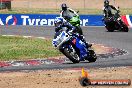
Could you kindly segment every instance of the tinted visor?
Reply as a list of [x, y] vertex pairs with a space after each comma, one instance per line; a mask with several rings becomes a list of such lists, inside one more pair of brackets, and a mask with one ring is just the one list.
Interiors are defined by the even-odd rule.
[[67, 5], [66, 4], [62, 4], [62, 6], [61, 4], [62, 10], [67, 10]]
[[67, 7], [62, 7], [62, 10], [67, 10]]
[[110, 2], [106, 1], [103, 3], [107, 6], [110, 4], [108, 3]]

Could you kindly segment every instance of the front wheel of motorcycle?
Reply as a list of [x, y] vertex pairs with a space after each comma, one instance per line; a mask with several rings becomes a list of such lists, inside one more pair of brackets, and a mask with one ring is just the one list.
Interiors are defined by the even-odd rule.
[[63, 50], [63, 54], [68, 58], [74, 63], [79, 63], [80, 61], [80, 59], [74, 48], [72, 46], [72, 49], [66, 48]]
[[113, 29], [108, 27], [109, 26], [105, 26], [108, 31], [109, 32], [113, 32], [114, 30]]

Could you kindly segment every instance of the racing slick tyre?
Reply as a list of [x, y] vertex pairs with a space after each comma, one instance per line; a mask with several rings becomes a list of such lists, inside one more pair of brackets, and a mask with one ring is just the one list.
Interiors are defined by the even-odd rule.
[[121, 20], [119, 21], [120, 25], [121, 31], [126, 32], [130, 31], [129, 30], [128, 26]]
[[129, 29], [126, 24], [123, 24], [123, 30], [124, 32], [128, 32], [129, 30]]
[[63, 50], [63, 54], [68, 58], [74, 63], [79, 63], [80, 61], [80, 59], [74, 48], [72, 46], [72, 49], [66, 48]]

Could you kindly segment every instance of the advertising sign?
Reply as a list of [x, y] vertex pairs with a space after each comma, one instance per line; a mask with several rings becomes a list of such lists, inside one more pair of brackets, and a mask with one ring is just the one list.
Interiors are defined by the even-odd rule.
[[[52, 26], [54, 25], [54, 21], [55, 17], [57, 17], [60, 15], [50, 14], [0, 14], [0, 25], [27, 25], [42, 26]], [[102, 21], [103, 15], [80, 15], [81, 22], [81, 26], [104, 26], [104, 23]], [[132, 16], [126, 15], [124, 16], [122, 16], [122, 18], [128, 26], [132, 26]]]

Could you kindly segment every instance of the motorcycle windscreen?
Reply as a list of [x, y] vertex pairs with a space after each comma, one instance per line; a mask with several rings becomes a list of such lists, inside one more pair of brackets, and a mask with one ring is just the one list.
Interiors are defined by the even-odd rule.
[[75, 43], [77, 48], [80, 50], [80, 60], [83, 60], [85, 56], [86, 58], [88, 56], [88, 54], [85, 43], [83, 42], [78, 38], [76, 39], [76, 43]]

